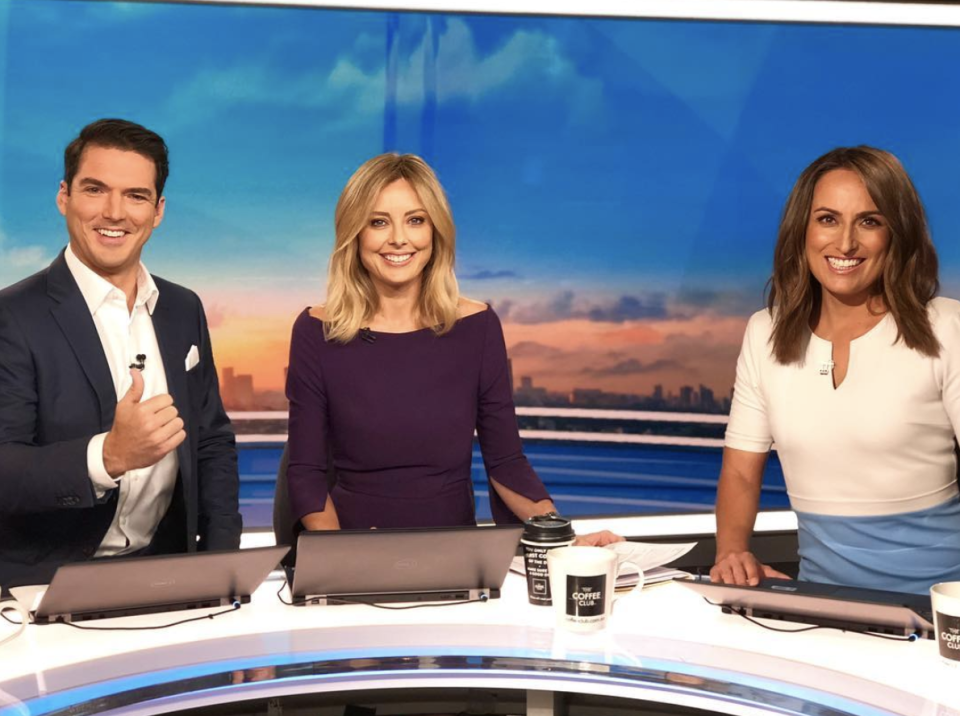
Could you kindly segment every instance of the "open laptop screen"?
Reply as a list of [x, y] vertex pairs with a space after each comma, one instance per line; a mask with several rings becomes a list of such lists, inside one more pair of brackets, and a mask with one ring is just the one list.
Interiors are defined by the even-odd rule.
[[497, 597], [519, 543], [522, 526], [493, 526], [489, 527], [467, 527], [315, 532], [301, 533], [298, 543], [293, 595], [298, 602], [333, 603], [336, 596], [346, 601], [434, 601]]
[[57, 570], [34, 615], [35, 622], [44, 623], [113, 617], [153, 612], [227, 605], [233, 601], [248, 602], [251, 594], [277, 565], [289, 548], [281, 546], [240, 550], [101, 560], [63, 565]]

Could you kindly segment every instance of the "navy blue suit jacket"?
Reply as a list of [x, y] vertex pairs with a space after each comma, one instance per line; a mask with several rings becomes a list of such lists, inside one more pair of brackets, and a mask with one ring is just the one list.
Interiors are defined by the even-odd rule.
[[[117, 489], [98, 502], [87, 469], [86, 446], [93, 436], [111, 429], [118, 398], [93, 319], [62, 254], [46, 269], [0, 292], [0, 586], [48, 582], [59, 564], [92, 558], [114, 517]], [[235, 438], [221, 401], [205, 316], [199, 297], [187, 289], [154, 276], [160, 294], [152, 318], [171, 396], [185, 424], [186, 439], [178, 448], [179, 472], [173, 501], [147, 552], [158, 553], [238, 548], [241, 529]], [[189, 373], [185, 366], [186, 355], [195, 344], [201, 360]]]

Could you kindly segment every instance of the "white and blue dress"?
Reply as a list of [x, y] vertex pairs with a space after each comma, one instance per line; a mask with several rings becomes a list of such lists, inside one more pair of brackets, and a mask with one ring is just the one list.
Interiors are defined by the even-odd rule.
[[928, 314], [941, 347], [940, 356], [931, 359], [897, 341], [897, 326], [889, 312], [872, 330], [851, 342], [848, 372], [836, 389], [828, 367], [833, 345], [811, 333], [803, 360], [789, 365], [778, 364], [772, 354], [772, 320], [768, 310], [755, 313], [748, 323], [739, 360], [732, 408], [725, 440], [726, 447], [753, 452], [766, 452], [776, 445], [791, 503], [799, 522], [800, 579], [923, 594], [936, 582], [960, 579], [960, 502], [954, 441], [960, 421], [960, 302], [939, 297], [928, 304]]

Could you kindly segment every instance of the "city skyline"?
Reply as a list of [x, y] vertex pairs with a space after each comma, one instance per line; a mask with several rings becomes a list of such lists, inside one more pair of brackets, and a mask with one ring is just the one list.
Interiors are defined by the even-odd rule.
[[[727, 393], [733, 384], [735, 366], [746, 318], [702, 318], [679, 322], [626, 321], [620, 324], [574, 320], [537, 324], [504, 323], [505, 340], [515, 375], [533, 375], [538, 383], [555, 392], [570, 392], [575, 389], [600, 389], [608, 392], [648, 394], [658, 382], [672, 391], [687, 383], [711, 385], [718, 394]], [[233, 368], [236, 375], [251, 375], [260, 390], [283, 391], [287, 362], [289, 337], [285, 327], [265, 322], [253, 340], [248, 325], [241, 326], [233, 352], [224, 348], [222, 327], [214, 314], [211, 319], [215, 357], [222, 376], [226, 367]], [[248, 342], [257, 348], [249, 351]]]
[[[536, 385], [534, 376], [520, 375], [518, 381], [514, 381], [511, 368], [511, 386], [515, 404], [519, 407], [572, 407], [606, 409], [687, 411], [713, 413], [729, 413], [732, 389], [727, 392], [731, 395], [716, 399], [717, 391], [705, 385], [680, 385], [676, 393], [657, 383], [650, 394], [615, 393], [592, 388], [576, 387], [568, 392], [551, 391], [545, 387]], [[260, 411], [286, 411], [288, 407], [284, 392], [276, 389], [257, 389], [253, 375], [237, 373], [231, 365], [220, 369], [221, 396], [227, 410], [237, 412]]]
[[[521, 374], [515, 379], [514, 362], [508, 349], [507, 371], [514, 401], [519, 406], [600, 408], [605, 409], [697, 411], [702, 412], [729, 412], [733, 389], [731, 385], [723, 390], [727, 395], [717, 400], [718, 391], [701, 383], [697, 388], [691, 385], [679, 385], [676, 395], [668, 385], [666, 391], [663, 384], [654, 384], [652, 392], [646, 394], [609, 392], [600, 389], [577, 386], [566, 392], [552, 391], [545, 386], [535, 385], [535, 376]], [[220, 386], [222, 399], [227, 409], [234, 411], [286, 411], [288, 407], [284, 390], [274, 388], [258, 389], [252, 374], [237, 373], [233, 365], [220, 368]], [[283, 379], [285, 383], [288, 367], [283, 366]]]

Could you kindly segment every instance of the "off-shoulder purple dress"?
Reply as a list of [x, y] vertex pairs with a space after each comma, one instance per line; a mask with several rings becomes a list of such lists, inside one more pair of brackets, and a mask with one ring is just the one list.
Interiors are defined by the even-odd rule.
[[[439, 337], [430, 328], [402, 334], [371, 332], [346, 344], [325, 341], [322, 322], [303, 311], [293, 328], [286, 394], [290, 403], [288, 484], [293, 519], [324, 509], [327, 493], [328, 450], [336, 472], [336, 483], [331, 494], [343, 529], [475, 525], [474, 497], [471, 474], [473, 434], [476, 429], [488, 477], [534, 501], [550, 497], [522, 452], [509, 379], [506, 351], [500, 322], [492, 308], [460, 319], [451, 331]], [[491, 512], [498, 523], [518, 521], [490, 486]]]

